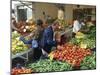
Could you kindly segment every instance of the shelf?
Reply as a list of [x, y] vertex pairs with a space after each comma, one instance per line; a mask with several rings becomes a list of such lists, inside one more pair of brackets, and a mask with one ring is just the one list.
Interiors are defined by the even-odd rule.
[[[30, 51], [31, 53], [32, 49], [29, 49], [29, 50], [19, 53], [18, 53], [14, 55], [12, 53], [12, 59], [19, 57], [26, 60], [27, 62], [28, 60], [28, 56]], [[24, 55], [26, 56], [23, 56]]]

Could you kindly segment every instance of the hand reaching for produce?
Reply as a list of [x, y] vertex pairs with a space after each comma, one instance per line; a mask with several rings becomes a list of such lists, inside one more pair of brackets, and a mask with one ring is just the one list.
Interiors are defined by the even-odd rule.
[[57, 48], [59, 50], [63, 50], [65, 48], [62, 46], [58, 45]]
[[36, 33], [31, 32], [33, 33], [31, 33], [26, 37], [32, 39], [35, 34]]

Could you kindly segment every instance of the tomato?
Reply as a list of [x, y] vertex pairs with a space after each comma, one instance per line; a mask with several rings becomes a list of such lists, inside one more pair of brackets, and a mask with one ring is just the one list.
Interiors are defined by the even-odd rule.
[[79, 65], [81, 61], [82, 61], [84, 57], [91, 54], [91, 50], [89, 49], [78, 48], [80, 47], [78, 46], [74, 45], [76, 46], [69, 44], [64, 44], [66, 45], [62, 45], [63, 49], [64, 50], [57, 50], [53, 51], [54, 57], [55, 58], [58, 60], [65, 61], [67, 61], [73, 65], [74, 64], [75, 65]]
[[18, 69], [14, 68], [14, 70], [13, 68], [11, 74], [14, 75], [16, 75], [26, 73], [31, 73], [32, 71], [33, 70], [24, 68]]

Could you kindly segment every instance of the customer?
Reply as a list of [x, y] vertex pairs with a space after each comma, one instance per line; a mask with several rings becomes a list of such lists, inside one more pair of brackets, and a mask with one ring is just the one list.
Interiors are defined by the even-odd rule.
[[32, 45], [32, 49], [34, 49], [34, 54], [33, 55], [35, 60], [36, 58], [36, 60], [40, 58], [42, 52], [40, 47], [39, 44], [40, 41], [42, 37], [43, 32], [43, 28], [42, 24], [43, 26], [43, 21], [40, 19], [39, 18], [36, 22], [37, 28], [35, 31], [34, 33], [34, 31], [31, 33], [30, 34], [28, 37], [30, 37], [30, 40], [26, 40], [24, 39], [26, 38], [22, 37], [19, 39], [21, 40], [26, 44], [31, 44]]
[[49, 26], [44, 30], [43, 35], [41, 40], [40, 45], [43, 50], [41, 51], [45, 51], [47, 54], [51, 52], [51, 49], [54, 45], [56, 47], [57, 46], [57, 42], [60, 42], [60, 39], [55, 39], [54, 41], [54, 33], [57, 29], [58, 31], [59, 25], [59, 23], [60, 22], [56, 21], [51, 25]]

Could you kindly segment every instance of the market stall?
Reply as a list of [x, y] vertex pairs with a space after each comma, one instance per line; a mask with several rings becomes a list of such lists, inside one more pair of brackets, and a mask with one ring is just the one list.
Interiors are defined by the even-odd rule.
[[[31, 32], [35, 33], [37, 30], [35, 19], [34, 21], [33, 18], [27, 20], [27, 22], [23, 21], [19, 21], [17, 24], [17, 28], [21, 31], [12, 31], [12, 50], [11, 49], [12, 60], [14, 60], [16, 58], [22, 58], [22, 60], [25, 60], [25, 65], [22, 66], [21, 64], [17, 63], [16, 62], [13, 68], [12, 69], [12, 75], [14, 75], [26, 73], [35, 73], [52, 72], [66, 71], [81, 70], [89, 70], [96, 69], [96, 26], [95, 24], [91, 22], [91, 23], [86, 21], [85, 26], [84, 26], [79, 30], [81, 31], [76, 32], [75, 37], [72, 37], [73, 30], [73, 26], [68, 24], [66, 21], [65, 17], [64, 19], [64, 14], [67, 15], [61, 8], [65, 9], [64, 8], [64, 5], [61, 5], [60, 7], [60, 11], [57, 12], [60, 13], [60, 17], [59, 14], [57, 19], [56, 19], [59, 23], [60, 24], [59, 28], [60, 29], [56, 31], [54, 37], [55, 35], [54, 40], [57, 38], [60, 38], [61, 41], [58, 43], [57, 41], [57, 45], [61, 46], [59, 48], [55, 47], [55, 48], [49, 51], [52, 51], [43, 58], [40, 57], [40, 59], [36, 60], [35, 61], [33, 56], [32, 56], [34, 53], [34, 49], [36, 50], [37, 48], [32, 49], [32, 43], [31, 45], [23, 43], [20, 39], [20, 37], [25, 37], [26, 40], [29, 40], [30, 38], [31, 37], [27, 37]], [[49, 25], [47, 22], [48, 25], [45, 27], [45, 24], [44, 27], [45, 29], [46, 28], [51, 25]], [[51, 4], [46, 4], [47, 6], [51, 6], [49, 5]], [[37, 3], [33, 5], [33, 6], [38, 4]], [[57, 10], [55, 6], [54, 11], [55, 9]], [[50, 21], [51, 22], [50, 24], [54, 23]], [[54, 4], [51, 5], [52, 6], [52, 8]], [[39, 10], [37, 6], [36, 8]], [[40, 11], [39, 14], [41, 15]], [[29, 57], [31, 56], [32, 58]], [[44, 5], [43, 7], [45, 7]], [[66, 5], [65, 7], [67, 7]], [[73, 9], [72, 7], [71, 9]], [[43, 17], [42, 15], [41, 17]], [[57, 6], [58, 8], [58, 5]], [[31, 59], [33, 60], [30, 60]]]
[[[27, 65], [24, 67], [30, 68], [33, 72], [34, 73], [41, 72], [45, 72], [60, 71], [78, 70], [77, 69], [79, 70], [94, 69], [96, 68], [96, 53], [95, 51], [97, 50], [92, 50], [96, 48], [96, 44], [95, 41], [96, 43], [95, 39], [96, 39], [94, 35], [96, 34], [95, 27], [96, 26], [92, 26], [92, 28], [91, 26], [89, 32], [85, 33], [86, 34], [79, 32], [78, 32], [76, 36], [74, 37], [76, 38], [72, 38], [71, 36], [67, 38], [70, 38], [70, 40], [65, 43], [62, 43], [64, 44], [60, 46], [62, 46], [61, 49], [57, 50], [53, 50], [48, 56], [49, 57], [45, 59], [41, 59], [32, 63], [26, 64]], [[68, 28], [66, 29], [64, 30], [66, 31], [60, 31], [61, 35], [65, 35], [69, 36], [71, 34], [72, 30], [73, 29]], [[29, 52], [32, 50], [28, 50], [26, 51], [25, 51], [21, 53], [21, 52], [16, 54], [13, 56], [12, 57], [12, 58], [23, 56], [21, 55], [26, 54], [28, 56], [28, 51]], [[28, 57], [27, 57], [26, 58], [28, 62]], [[68, 39], [64, 39], [62, 40], [66, 40]]]

